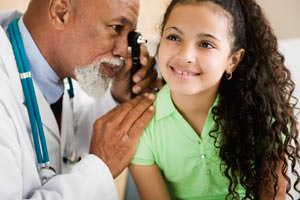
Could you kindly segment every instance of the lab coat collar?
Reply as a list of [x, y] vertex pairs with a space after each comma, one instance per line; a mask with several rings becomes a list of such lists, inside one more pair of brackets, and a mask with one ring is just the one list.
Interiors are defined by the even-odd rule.
[[28, 58], [31, 69], [31, 73], [33, 78], [35, 82], [38, 86], [49, 104], [55, 103], [61, 96], [63, 94], [64, 88], [63, 82], [54, 71], [43, 56], [37, 46], [29, 32], [23, 21], [23, 17], [21, 17], [18, 24], [24, 45], [25, 51]]
[[16, 10], [14, 11], [8, 11], [0, 12], [0, 24], [4, 30], [7, 30], [7, 28], [10, 22], [14, 19], [22, 16], [22, 12], [21, 14], [20, 12]]
[[57, 122], [56, 121], [55, 117], [48, 103], [39, 89], [36, 85], [35, 83], [34, 85], [37, 98], [38, 105], [40, 110], [42, 122], [44, 126], [45, 127], [53, 134], [54, 134], [57, 140], [60, 141], [60, 134]]

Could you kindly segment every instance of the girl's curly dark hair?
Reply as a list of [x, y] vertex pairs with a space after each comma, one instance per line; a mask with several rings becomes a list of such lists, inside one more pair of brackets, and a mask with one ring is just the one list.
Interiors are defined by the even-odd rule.
[[291, 74], [284, 64], [284, 57], [278, 50], [277, 40], [259, 5], [253, 0], [172, 0], [165, 13], [162, 25], [162, 32], [172, 10], [179, 5], [206, 2], [211, 2], [223, 8], [230, 16], [231, 27], [230, 31], [233, 39], [232, 52], [242, 48], [246, 50], [244, 57], [237, 67], [231, 79], [227, 81], [225, 73], [219, 86], [220, 104], [212, 109], [217, 126], [210, 132], [210, 136], [215, 138], [215, 146], [219, 148], [225, 176], [229, 179], [227, 199], [240, 199], [236, 189], [239, 183], [246, 189], [246, 196], [242, 199], [260, 199], [259, 195], [263, 190], [275, 198], [278, 191], [278, 175], [275, 170], [280, 166], [281, 172], [287, 183], [287, 194], [293, 199], [290, 193], [291, 181], [287, 174], [288, 166], [288, 160], [291, 164], [292, 175], [296, 176], [296, 181], [293, 186], [296, 191], [300, 193], [296, 186], [300, 180], [299, 172], [296, 171], [295, 166], [300, 161], [300, 156], [295, 112], [297, 100], [293, 95], [295, 85], [291, 78]]

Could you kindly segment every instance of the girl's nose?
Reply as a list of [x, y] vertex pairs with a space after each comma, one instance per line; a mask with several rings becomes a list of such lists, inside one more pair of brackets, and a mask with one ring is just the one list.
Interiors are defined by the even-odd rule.
[[178, 53], [179, 57], [181, 58], [182, 62], [189, 64], [195, 63], [196, 61], [196, 50], [194, 46], [190, 44], [185, 44], [184, 46], [183, 44], [179, 52]]

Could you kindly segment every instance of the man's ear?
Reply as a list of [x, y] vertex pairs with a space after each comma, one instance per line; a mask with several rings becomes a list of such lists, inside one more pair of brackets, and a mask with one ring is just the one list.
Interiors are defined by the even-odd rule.
[[226, 73], [228, 74], [232, 74], [235, 70], [238, 65], [242, 60], [244, 56], [245, 52], [246, 51], [242, 48], [238, 50], [234, 52], [233, 52], [229, 59], [229, 64], [227, 68], [226, 69]]
[[49, 6], [48, 8], [48, 12], [51, 23], [55, 26], [56, 29], [60, 30], [64, 29], [65, 25], [69, 22], [72, 10], [71, 4], [70, 0], [50, 0]]

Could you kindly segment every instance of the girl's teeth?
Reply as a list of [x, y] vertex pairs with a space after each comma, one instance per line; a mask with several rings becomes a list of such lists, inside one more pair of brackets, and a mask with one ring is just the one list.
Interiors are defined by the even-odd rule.
[[174, 68], [172, 69], [178, 74], [182, 76], [190, 76], [197, 75], [195, 73], [191, 72], [182, 71]]

